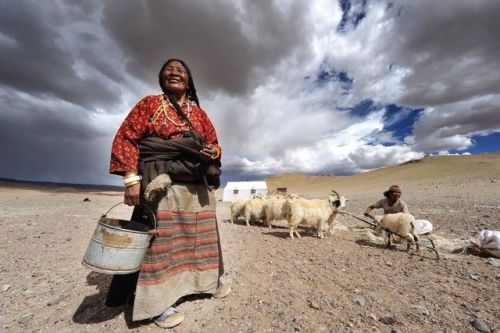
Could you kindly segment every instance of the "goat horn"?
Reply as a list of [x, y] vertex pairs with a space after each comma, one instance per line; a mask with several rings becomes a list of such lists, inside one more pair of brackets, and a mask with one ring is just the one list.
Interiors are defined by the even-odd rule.
[[340, 196], [335, 190], [330, 190], [338, 197], [336, 198], [340, 200]]

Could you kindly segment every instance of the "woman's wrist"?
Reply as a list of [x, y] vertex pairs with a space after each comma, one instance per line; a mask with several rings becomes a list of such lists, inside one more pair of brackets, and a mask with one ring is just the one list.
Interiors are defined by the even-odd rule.
[[139, 182], [141, 181], [136, 181], [132, 182], [129, 183], [125, 184], [124, 184], [126, 188], [129, 188], [134, 186], [141, 183]]
[[135, 172], [126, 172], [124, 176], [123, 177], [123, 182], [125, 187], [131, 187], [140, 183], [142, 179], [142, 176], [139, 175]]
[[124, 179], [135, 176], [138, 176], [138, 173], [135, 171], [128, 171], [124, 173], [123, 177]]

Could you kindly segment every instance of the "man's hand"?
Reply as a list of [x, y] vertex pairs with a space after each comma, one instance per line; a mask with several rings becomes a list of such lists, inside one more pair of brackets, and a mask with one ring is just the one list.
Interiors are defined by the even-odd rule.
[[371, 210], [372, 210], [370, 207], [366, 209], [364, 213], [364, 216], [369, 217], [373, 219], [375, 219], [375, 217], [372, 213], [371, 215]]

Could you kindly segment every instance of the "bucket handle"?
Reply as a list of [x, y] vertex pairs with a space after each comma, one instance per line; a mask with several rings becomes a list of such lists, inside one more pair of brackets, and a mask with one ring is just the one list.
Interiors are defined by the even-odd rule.
[[[157, 233], [157, 224], [156, 217], [154, 212], [148, 205], [144, 204], [143, 203], [142, 207], [146, 207], [149, 211], [150, 212], [154, 222], [154, 230], [152, 231], [150, 231], [150, 233], [155, 234]], [[105, 218], [110, 211], [114, 208], [121, 204], [124, 204], [124, 202], [119, 202], [111, 207], [106, 213], [102, 215], [102, 218]]]

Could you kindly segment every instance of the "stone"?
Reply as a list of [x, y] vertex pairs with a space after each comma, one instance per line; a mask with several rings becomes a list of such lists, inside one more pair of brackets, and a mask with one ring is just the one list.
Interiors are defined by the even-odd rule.
[[61, 294], [56, 298], [52, 300], [47, 303], [47, 306], [57, 305], [58, 304], [65, 299], [69, 297], [69, 295], [67, 294]]
[[493, 258], [489, 258], [486, 260], [487, 264], [489, 264], [495, 267], [500, 267], [500, 259]]
[[392, 325], [397, 321], [393, 318], [395, 317], [389, 316], [384, 316], [379, 318], [379, 321], [387, 325]]
[[22, 325], [27, 323], [32, 319], [34, 315], [32, 314], [28, 314], [26, 315], [25, 315], [18, 320], [18, 323]]
[[473, 304], [467, 303], [462, 303], [464, 304], [460, 305], [470, 312], [477, 312], [480, 310], [472, 305]]
[[478, 331], [484, 333], [490, 333], [492, 332], [490, 327], [481, 319], [477, 318], [471, 322], [472, 326]]
[[365, 301], [364, 297], [360, 296], [357, 296], [354, 301], [355, 301], [355, 303], [361, 306], [364, 306], [366, 303], [366, 299]]
[[319, 310], [320, 308], [319, 304], [313, 300], [308, 300], [308, 304], [310, 308], [316, 309]]
[[473, 280], [475, 281], [479, 281], [479, 277], [473, 274], [469, 273], [469, 277]]
[[4, 292], [8, 291], [11, 287], [9, 284], [5, 284], [4, 286], [3, 284], [2, 291]]

